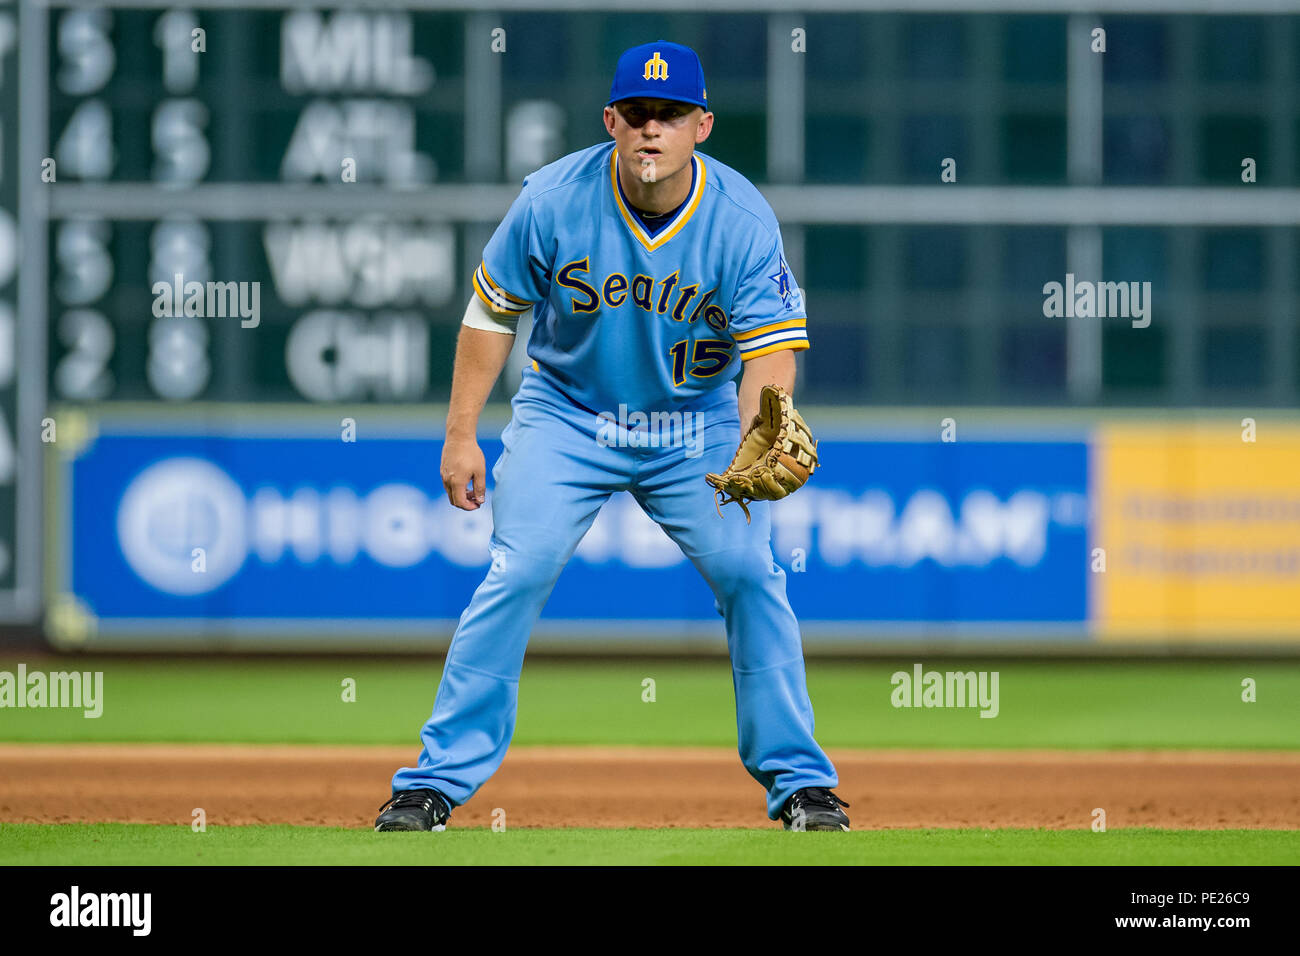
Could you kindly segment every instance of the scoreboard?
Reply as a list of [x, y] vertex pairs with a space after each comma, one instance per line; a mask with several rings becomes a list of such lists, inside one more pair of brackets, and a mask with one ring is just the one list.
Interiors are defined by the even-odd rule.
[[148, 403], [446, 401], [455, 337], [478, 255], [527, 173], [566, 152], [555, 92], [502, 109], [502, 71], [492, 32], [502, 19], [468, 10], [402, 9], [401, 4], [331, 9], [234, 0], [170, 6], [156, 0], [80, 3], [51, 0], [0, 0], [0, 620], [31, 620], [38, 610], [43, 442], [57, 440], [45, 409], [119, 400]]
[[[49, 224], [49, 390], [53, 400], [206, 400], [415, 401], [430, 395], [432, 357], [446, 355], [464, 299], [463, 224], [451, 220], [427, 190], [434, 183], [463, 181], [463, 16], [394, 10], [64, 8], [49, 12], [49, 142], [54, 203]], [[158, 283], [206, 294], [159, 301]], [[232, 315], [238, 293], [244, 314]], [[264, 201], [277, 192], [276, 212]]]

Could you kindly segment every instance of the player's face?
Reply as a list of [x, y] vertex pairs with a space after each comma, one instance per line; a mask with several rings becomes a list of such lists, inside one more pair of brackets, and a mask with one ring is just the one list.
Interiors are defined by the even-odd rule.
[[629, 170], [638, 174], [651, 164], [655, 172], [654, 180], [662, 182], [685, 168], [697, 144], [703, 143], [711, 131], [713, 115], [692, 104], [660, 99], [637, 98], [622, 101], [604, 109], [606, 128], [614, 138], [620, 159]]

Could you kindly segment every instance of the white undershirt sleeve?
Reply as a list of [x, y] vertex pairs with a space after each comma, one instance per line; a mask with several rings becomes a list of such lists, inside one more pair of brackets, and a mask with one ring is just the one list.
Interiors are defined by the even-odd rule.
[[515, 335], [519, 315], [495, 312], [488, 307], [477, 295], [472, 295], [467, 305], [461, 324], [480, 330]]

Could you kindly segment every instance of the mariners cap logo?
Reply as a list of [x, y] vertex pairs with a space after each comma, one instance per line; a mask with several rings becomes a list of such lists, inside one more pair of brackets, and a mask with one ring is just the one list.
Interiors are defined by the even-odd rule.
[[659, 51], [655, 51], [652, 57], [644, 62], [644, 79], [649, 80], [658, 80], [667, 81], [669, 77], [667, 62], [661, 59]]

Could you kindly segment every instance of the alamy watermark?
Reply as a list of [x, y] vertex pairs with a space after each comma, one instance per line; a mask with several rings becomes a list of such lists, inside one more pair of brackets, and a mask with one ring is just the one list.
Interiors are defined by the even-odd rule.
[[152, 894], [148, 892], [106, 893], [82, 892], [79, 886], [73, 884], [68, 893], [56, 893], [50, 897], [51, 910], [49, 921], [51, 926], [68, 928], [87, 927], [130, 927], [134, 936], [148, 936], [151, 931], [151, 912]]
[[696, 458], [703, 452], [703, 413], [689, 411], [655, 412], [629, 411], [626, 404], [619, 404], [617, 413], [602, 410], [597, 416], [597, 444], [604, 447], [663, 448], [684, 447], [686, 458]]
[[1076, 281], [1074, 273], [1066, 273], [1065, 282], [1050, 281], [1043, 286], [1044, 301], [1043, 315], [1050, 318], [1129, 318], [1133, 328], [1147, 328], [1151, 321], [1151, 282], [1110, 282]]
[[0, 708], [82, 708], [84, 718], [99, 718], [103, 711], [103, 672], [28, 672], [26, 665], [20, 662], [16, 672], [0, 671]]
[[913, 664], [912, 672], [900, 671], [893, 673], [890, 682], [895, 688], [891, 694], [891, 705], [896, 708], [918, 707], [931, 708], [950, 708], [979, 707], [981, 718], [995, 718], [999, 712], [999, 672], [978, 671], [954, 672], [924, 671], [921, 663]]
[[155, 317], [191, 316], [213, 318], [240, 317], [242, 328], [256, 328], [260, 323], [260, 281], [212, 282], [185, 281], [182, 273], [176, 273], [172, 282], [158, 281], [151, 286], [154, 297], [152, 312]]

